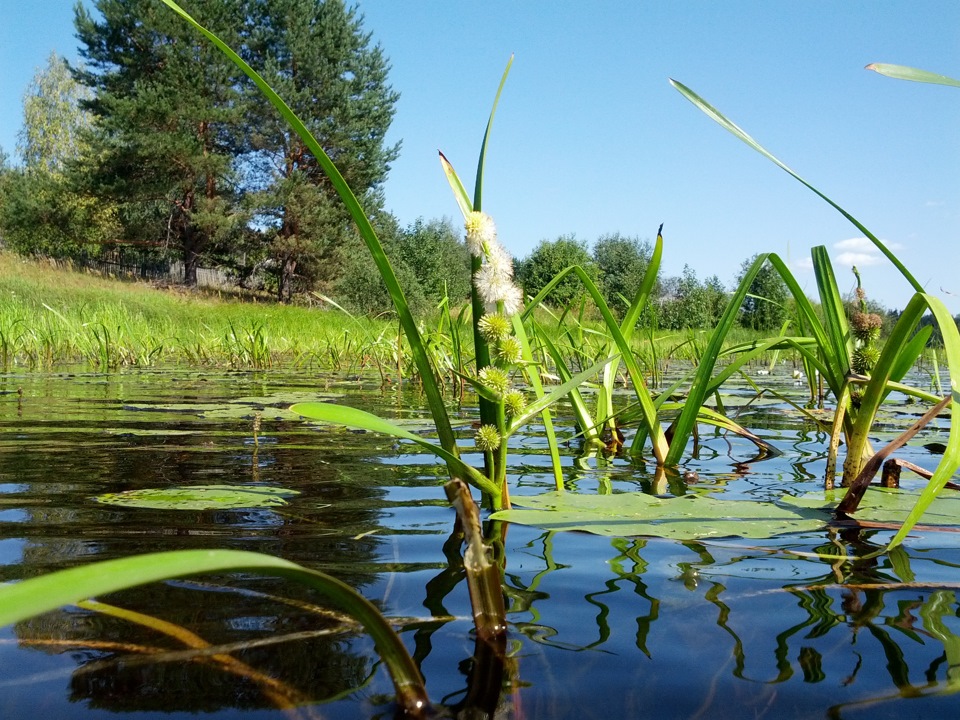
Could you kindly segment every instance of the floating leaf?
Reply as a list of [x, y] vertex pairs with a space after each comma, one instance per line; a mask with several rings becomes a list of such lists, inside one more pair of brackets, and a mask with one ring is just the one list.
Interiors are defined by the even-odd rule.
[[106, 493], [93, 498], [97, 502], [128, 507], [185, 510], [231, 509], [242, 508], [276, 507], [288, 504], [285, 499], [300, 493], [297, 491], [283, 488], [260, 486], [203, 485], [135, 490], [117, 493]]
[[[855, 520], [901, 525], [922, 494], [920, 490], [904, 489], [891, 489], [872, 486], [864, 495], [855, 514], [851, 515]], [[960, 526], [960, 494], [940, 494], [924, 511], [921, 520], [924, 525], [951, 526]], [[835, 508], [836, 504], [846, 493], [846, 489], [839, 489], [828, 494], [817, 492], [794, 497], [785, 497], [779, 502], [800, 509]]]
[[255, 413], [260, 412], [267, 419], [298, 419], [297, 415], [288, 411], [288, 406], [293, 403], [310, 400], [342, 398], [342, 394], [311, 391], [293, 391], [265, 396], [253, 396], [239, 398], [224, 402], [207, 402], [160, 404], [126, 404], [123, 409], [138, 411], [184, 413], [212, 419], [251, 419]]
[[766, 538], [781, 534], [814, 530], [826, 526], [831, 514], [818, 508], [787, 506], [766, 502], [736, 501], [693, 495], [670, 498], [660, 498], [641, 493], [621, 493], [609, 495], [592, 495], [550, 492], [536, 496], [514, 498], [514, 505], [522, 505], [526, 509], [512, 509], [494, 513], [490, 518], [552, 530], [580, 531], [609, 536], [628, 536], [641, 535], [675, 539], [736, 536], [747, 538]]

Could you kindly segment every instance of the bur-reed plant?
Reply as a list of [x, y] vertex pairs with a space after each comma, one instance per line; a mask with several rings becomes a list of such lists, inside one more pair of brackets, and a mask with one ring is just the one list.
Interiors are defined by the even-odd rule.
[[[866, 359], [861, 352], [872, 331], [872, 324], [860, 317], [859, 327], [850, 329], [828, 253], [824, 247], [812, 248], [813, 265], [821, 301], [822, 323], [784, 262], [775, 256], [770, 259], [794, 296], [808, 338], [784, 341], [821, 374], [834, 396], [836, 404], [826, 483], [832, 485], [837, 444], [842, 433], [847, 440], [842, 482], [846, 485], [863, 482], [863, 470], [874, 453], [869, 441], [869, 434], [882, 403], [891, 391], [898, 390], [950, 409], [951, 424], [946, 449], [923, 493], [888, 546], [892, 548], [900, 544], [960, 465], [960, 423], [955, 422], [960, 404], [960, 333], [946, 307], [940, 299], [926, 292], [897, 256], [856, 218], [774, 156], [742, 129], [682, 83], [672, 80], [671, 84], [688, 100], [722, 127], [775, 164], [821, 198], [853, 224], [897, 269], [915, 292], [878, 354], [874, 352]], [[921, 355], [930, 335], [929, 329], [918, 331], [920, 318], [928, 312], [932, 315], [943, 336], [944, 350], [951, 382], [950, 393], [943, 399], [899, 382]], [[898, 78], [956, 86], [960, 86], [957, 80], [915, 69], [875, 64], [867, 67]], [[845, 512], [854, 512], [850, 504], [840, 504]]]

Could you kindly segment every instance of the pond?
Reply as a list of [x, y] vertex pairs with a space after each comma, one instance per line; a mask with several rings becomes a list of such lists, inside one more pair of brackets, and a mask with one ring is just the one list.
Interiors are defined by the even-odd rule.
[[[2, 374], [0, 383], [0, 580], [16, 580], [87, 562], [180, 548], [244, 549], [273, 554], [337, 576], [373, 601], [397, 625], [441, 714], [484, 717], [464, 705], [488, 702], [498, 718], [888, 718], [957, 716], [960, 681], [960, 536], [943, 528], [918, 528], [903, 547], [871, 560], [851, 560], [885, 546], [891, 529], [824, 529], [757, 540], [730, 538], [685, 541], [558, 532], [513, 524], [502, 527], [509, 629], [504, 688], [475, 660], [471, 613], [454, 519], [443, 492], [444, 469], [432, 456], [393, 439], [304, 422], [284, 410], [291, 402], [321, 397], [430, 427], [415, 386], [380, 389], [375, 378], [339, 377], [303, 371], [206, 372], [171, 369], [108, 373]], [[100, 604], [67, 607], [0, 630], [0, 716], [7, 718], [192, 717], [201, 712], [217, 718], [389, 718], [393, 688], [370, 640], [305, 589], [277, 579], [229, 574], [162, 583], [97, 598]], [[747, 403], [748, 390], [732, 388], [729, 409], [740, 399], [740, 421], [784, 453], [755, 463], [753, 446], [709, 431], [685, 468], [699, 474], [691, 490], [749, 503], [817, 491], [823, 484], [825, 433], [780, 400]], [[114, 506], [94, 500], [105, 492], [211, 484], [265, 485], [299, 491], [285, 506], [255, 509], [177, 510]], [[650, 474], [620, 458], [579, 457], [572, 439], [564, 463], [567, 489], [587, 493], [650, 490]], [[514, 500], [553, 489], [546, 446], [535, 427], [513, 439], [511, 481]], [[942, 426], [910, 442], [904, 458], [933, 469]], [[878, 426], [878, 437], [890, 437], [911, 408], [902, 404]], [[470, 463], [472, 407], [455, 414]], [[574, 430], [560, 411], [560, 433], [571, 438]], [[785, 375], [781, 389], [802, 397]]]

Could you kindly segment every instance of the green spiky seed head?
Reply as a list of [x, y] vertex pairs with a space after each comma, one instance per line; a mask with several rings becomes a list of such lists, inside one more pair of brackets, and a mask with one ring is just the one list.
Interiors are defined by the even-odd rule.
[[477, 432], [475, 438], [475, 443], [478, 448], [484, 452], [492, 452], [497, 450], [500, 446], [502, 440], [498, 431], [494, 425], [487, 424], [481, 426]]
[[510, 390], [504, 395], [503, 399], [506, 413], [508, 417], [516, 417], [522, 414], [527, 405], [526, 398], [522, 392], [518, 390]]
[[508, 376], [503, 370], [494, 366], [487, 366], [480, 370], [478, 378], [480, 382], [495, 393], [501, 396], [508, 390], [510, 383]]
[[510, 321], [503, 315], [499, 313], [491, 313], [483, 316], [478, 323], [479, 330], [484, 339], [492, 343], [498, 343], [510, 337], [512, 330]]
[[497, 346], [496, 351], [497, 359], [504, 364], [509, 365], [514, 365], [522, 361], [522, 345], [518, 338], [510, 336], [501, 340]]
[[876, 347], [872, 345], [864, 345], [854, 351], [851, 365], [854, 372], [861, 374], [869, 374], [875, 366], [880, 357], [880, 350]]

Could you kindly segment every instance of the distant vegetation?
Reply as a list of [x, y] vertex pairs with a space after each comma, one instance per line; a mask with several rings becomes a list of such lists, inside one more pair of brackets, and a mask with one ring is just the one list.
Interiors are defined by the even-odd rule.
[[[100, 19], [78, 5], [75, 21], [83, 62], [73, 68], [53, 53], [24, 96], [24, 124], [13, 165], [0, 153], [0, 244], [25, 257], [67, 259], [78, 267], [108, 264], [118, 272], [154, 278], [177, 267], [177, 281], [194, 286], [199, 268], [216, 268], [239, 288], [264, 292], [285, 303], [316, 291], [354, 313], [373, 315], [392, 309], [381, 280], [348, 215], [312, 154], [235, 66], [178, 19], [149, 0], [95, 2]], [[385, 142], [398, 95], [389, 84], [387, 55], [362, 27], [362, 17], [338, 0], [193, 0], [189, 10], [259, 68], [327, 150], [367, 210], [416, 315], [426, 318], [446, 296], [457, 306], [469, 296], [469, 260], [461, 228], [444, 219], [422, 219], [404, 228], [383, 205], [382, 186], [400, 148]], [[650, 261], [651, 241], [614, 232], [589, 242], [570, 236], [542, 240], [529, 256], [517, 261], [516, 276], [525, 294], [533, 296], [560, 270], [578, 263], [596, 280], [613, 312], [622, 316]], [[659, 277], [640, 324], [666, 330], [714, 327], [723, 310], [732, 278], [699, 278], [688, 265], [678, 277]], [[755, 330], [777, 331], [789, 314], [786, 290], [776, 274], [766, 271], [744, 306], [741, 324]], [[555, 290], [549, 301], [559, 307], [579, 300], [583, 289], [571, 278]]]

